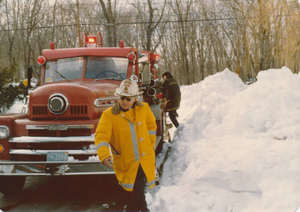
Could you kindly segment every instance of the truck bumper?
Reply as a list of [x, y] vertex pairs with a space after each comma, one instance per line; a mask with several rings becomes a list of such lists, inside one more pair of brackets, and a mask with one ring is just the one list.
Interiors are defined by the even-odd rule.
[[[15, 148], [10, 150], [9, 154], [13, 157], [25, 158], [30, 157], [44, 158], [37, 160], [0, 160], [0, 176], [50, 176], [73, 175], [109, 175], [114, 174], [113, 168], [108, 168], [100, 162], [97, 156], [97, 153], [94, 144], [87, 149], [66, 149], [62, 150], [32, 149]], [[25, 144], [28, 145], [32, 145], [48, 143], [53, 144], [67, 144], [71, 142], [76, 143], [84, 143], [88, 144], [94, 143], [94, 135], [89, 136], [65, 137], [33, 137], [29, 136], [15, 137], [11, 138], [9, 142], [15, 145]], [[67, 153], [67, 157], [75, 157], [73, 158], [66, 158], [62, 161], [56, 161], [57, 157], [54, 161], [47, 156], [52, 152], [52, 156], [58, 153]], [[162, 138], [161, 136], [156, 136], [156, 148]], [[84, 160], [80, 160], [74, 159], [79, 156], [83, 156], [90, 159]]]
[[[109, 168], [104, 165], [102, 165], [97, 156], [97, 153], [94, 144], [94, 135], [89, 136], [82, 136], [60, 137], [39, 137], [29, 136], [13, 137], [8, 141], [15, 146], [22, 145], [27, 144], [25, 145], [53, 144], [68, 145], [71, 141], [75, 147], [77, 147], [76, 143], [86, 144], [91, 147], [84, 149], [63, 149], [65, 150], [57, 149], [30, 149], [16, 148], [10, 149], [9, 154], [15, 158], [20, 158], [17, 160], [0, 160], [0, 176], [44, 176], [48, 175], [52, 176], [57, 175], [101, 175], [114, 174], [113, 168]], [[73, 159], [82, 156], [90, 159], [82, 160]], [[22, 160], [22, 158], [26, 158], [26, 160]]]
[[80, 162], [76, 161], [68, 162], [70, 161], [62, 162], [56, 162], [37, 161], [33, 162], [29, 161], [0, 161], [0, 176], [51, 176], [74, 175], [107, 175], [114, 174], [113, 168], [109, 168], [99, 162], [81, 161]]

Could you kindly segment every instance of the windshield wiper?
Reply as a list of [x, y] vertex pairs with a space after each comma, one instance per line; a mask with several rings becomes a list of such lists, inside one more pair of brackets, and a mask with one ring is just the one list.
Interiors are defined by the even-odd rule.
[[60, 76], [66, 80], [70, 81], [71, 83], [71, 80], [67, 78], [62, 74], [56, 70], [54, 71], [60, 75]]

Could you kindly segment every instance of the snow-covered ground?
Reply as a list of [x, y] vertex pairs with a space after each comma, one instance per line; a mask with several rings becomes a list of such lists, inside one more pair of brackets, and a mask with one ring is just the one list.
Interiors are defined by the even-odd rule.
[[[169, 158], [164, 167], [164, 173], [160, 181], [160, 185], [152, 189], [152, 196], [147, 193], [147, 200], [151, 211], [158, 212], [295, 212], [300, 205], [300, 74], [293, 74], [287, 67], [259, 72], [256, 83], [249, 85], [244, 84], [237, 75], [227, 69], [222, 72], [206, 78], [204, 81], [188, 86], [181, 86], [182, 96], [181, 108], [178, 110], [180, 126], [177, 130], [172, 128], [172, 147]], [[13, 106], [7, 113], [21, 112], [22, 103]]]
[[236, 74], [227, 69], [222, 72], [206, 78], [204, 81], [188, 86], [181, 86], [182, 96], [181, 108], [178, 110], [180, 126], [175, 132], [173, 128], [173, 142], [169, 158], [164, 167], [164, 173], [160, 182], [161, 184], [154, 189], [152, 198], [147, 195], [150, 210], [157, 212], [248, 212], [295, 212], [300, 204], [300, 74], [293, 74], [287, 67], [281, 69], [263, 71], [258, 74], [256, 83], [249, 85], [245, 85]]

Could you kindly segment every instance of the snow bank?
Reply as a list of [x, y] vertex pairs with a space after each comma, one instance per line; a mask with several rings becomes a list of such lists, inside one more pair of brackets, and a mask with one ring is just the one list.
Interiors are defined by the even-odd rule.
[[165, 166], [160, 186], [155, 190], [152, 203], [150, 207], [152, 211], [176, 212], [197, 211], [212, 211], [216, 212], [233, 211], [293, 212], [300, 206], [300, 162], [300, 142], [300, 75], [294, 74], [287, 67], [280, 69], [274, 69], [260, 72], [257, 77], [257, 82], [250, 85], [245, 85], [236, 74], [227, 69], [222, 72], [206, 78], [204, 81], [190, 86], [182, 86], [182, 107], [178, 110], [180, 126], [175, 132], [170, 156]]

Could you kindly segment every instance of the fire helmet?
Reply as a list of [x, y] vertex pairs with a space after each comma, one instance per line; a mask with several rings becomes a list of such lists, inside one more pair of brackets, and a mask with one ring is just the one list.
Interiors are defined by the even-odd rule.
[[129, 78], [124, 80], [123, 80], [119, 88], [116, 88], [116, 90], [115, 95], [120, 96], [136, 96], [144, 92], [141, 91], [140, 93], [138, 86], [138, 84], [133, 80]]

